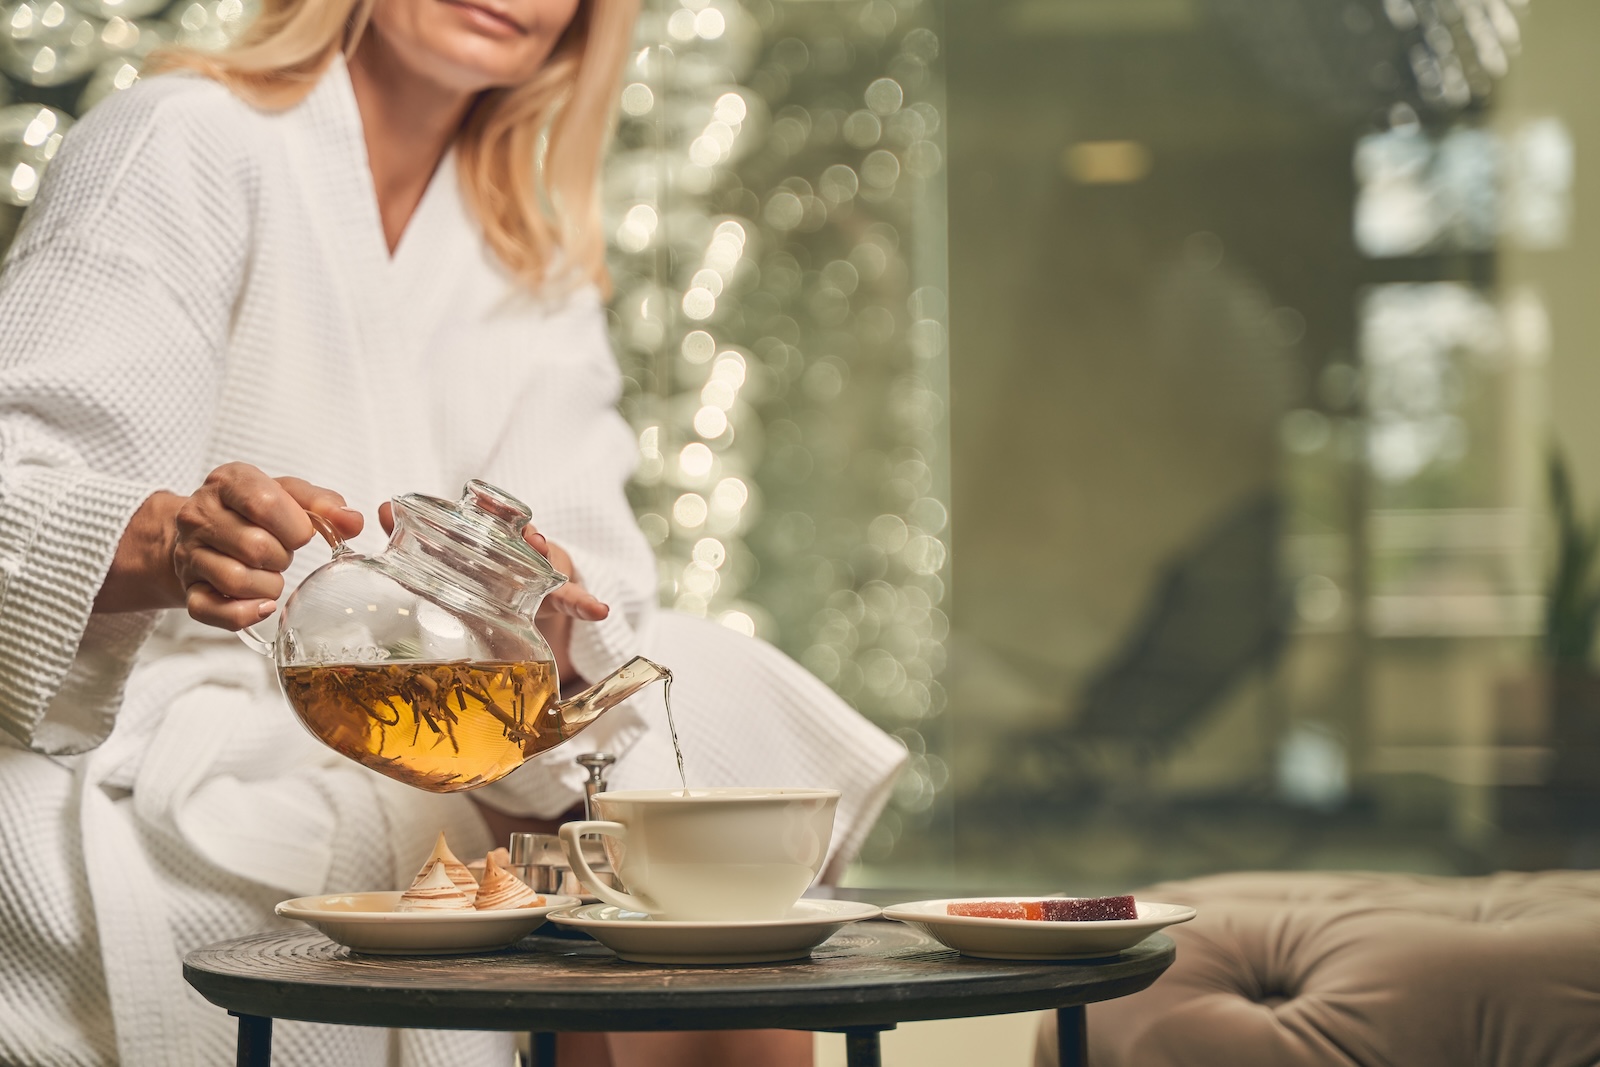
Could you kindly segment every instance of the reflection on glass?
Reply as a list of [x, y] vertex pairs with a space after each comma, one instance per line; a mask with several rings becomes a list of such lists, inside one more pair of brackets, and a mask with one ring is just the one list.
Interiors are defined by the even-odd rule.
[[1458, 462], [1467, 454], [1466, 428], [1461, 416], [1475, 365], [1500, 358], [1505, 344], [1498, 311], [1485, 297], [1466, 286], [1450, 283], [1378, 286], [1366, 294], [1361, 311], [1361, 348], [1366, 369], [1369, 457], [1375, 476], [1390, 483], [1410, 480], [1432, 464]]
[[1574, 157], [1570, 135], [1559, 119], [1545, 118], [1515, 126], [1509, 139], [1485, 128], [1456, 126], [1440, 134], [1425, 133], [1415, 122], [1361, 138], [1356, 147], [1355, 170], [1361, 187], [1355, 215], [1355, 235], [1362, 252], [1375, 257], [1406, 256], [1445, 250], [1490, 251], [1503, 235], [1528, 248], [1556, 248], [1567, 238]]

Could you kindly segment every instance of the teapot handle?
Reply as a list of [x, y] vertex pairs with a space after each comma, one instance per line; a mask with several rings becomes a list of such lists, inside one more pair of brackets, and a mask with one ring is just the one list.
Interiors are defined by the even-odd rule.
[[[331, 523], [320, 515], [307, 510], [306, 515], [315, 530], [329, 544], [334, 560], [353, 551], [339, 535]], [[249, 648], [268, 659], [275, 658], [275, 642], [268, 640], [256, 631], [255, 626], [247, 626], [236, 632], [236, 636]]]

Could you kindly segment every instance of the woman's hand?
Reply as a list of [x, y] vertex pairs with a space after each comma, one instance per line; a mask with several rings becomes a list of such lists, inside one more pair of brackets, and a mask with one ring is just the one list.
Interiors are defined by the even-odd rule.
[[559, 571], [569, 576], [569, 581], [547, 595], [542, 602], [536, 616], [536, 625], [551, 645], [556, 658], [560, 681], [565, 686], [584, 681], [569, 660], [572, 629], [575, 620], [596, 621], [607, 618], [610, 608], [590, 593], [582, 583], [570, 555], [558, 545], [550, 542], [531, 524], [524, 529], [523, 538]]
[[283, 575], [295, 552], [316, 534], [306, 512], [312, 510], [330, 522], [343, 538], [359, 534], [364, 520], [338, 494], [296, 478], [272, 478], [252, 465], [231, 462], [212, 471], [201, 488], [189, 497], [157, 492], [136, 512], [123, 535], [110, 570], [94, 605], [98, 612], [116, 612], [184, 606], [196, 621], [235, 631], [271, 615], [283, 590]]
[[584, 585], [570, 554], [558, 545], [550, 541], [530, 523], [522, 532], [527, 543], [547, 559], [558, 572], [568, 575], [569, 580], [548, 595], [541, 604], [538, 621], [542, 623], [548, 617], [561, 617], [569, 620], [599, 621], [609, 616], [609, 607], [591, 594]]
[[[556, 658], [559, 677], [564, 686], [582, 680], [570, 660], [571, 627], [575, 620], [598, 621], [609, 616], [609, 607], [591, 594], [583, 584], [570, 555], [539, 532], [534, 525], [530, 524], [523, 531], [524, 539], [559, 571], [569, 576], [570, 580], [543, 598], [534, 623], [550, 645]], [[393, 532], [392, 506], [387, 502], [379, 507], [380, 522], [387, 533]]]

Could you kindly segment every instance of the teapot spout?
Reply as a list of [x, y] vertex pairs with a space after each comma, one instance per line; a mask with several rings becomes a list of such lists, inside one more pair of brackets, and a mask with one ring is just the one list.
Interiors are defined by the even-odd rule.
[[608, 710], [657, 680], [671, 683], [672, 674], [669, 669], [643, 657], [636, 657], [605, 678], [569, 699], [555, 704], [553, 709], [559, 714], [560, 732], [564, 739], [574, 735], [597, 719]]

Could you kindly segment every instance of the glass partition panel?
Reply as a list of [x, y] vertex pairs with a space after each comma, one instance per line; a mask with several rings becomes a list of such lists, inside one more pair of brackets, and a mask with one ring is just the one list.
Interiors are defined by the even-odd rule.
[[1565, 274], [1600, 252], [1577, 199], [1594, 77], [1568, 42], [1600, 30], [1600, 11], [1555, 0], [1351, 0], [1014, 0], [1001, 4], [953, 0], [947, 5], [953, 521], [957, 587], [947, 678], [953, 734], [956, 880], [968, 883], [1091, 891], [1230, 868], [1350, 867], [1448, 872], [1595, 863], [1597, 770], [1589, 542], [1600, 484], [1594, 423], [1577, 415], [1598, 382], [1586, 349], [1598, 323]]

